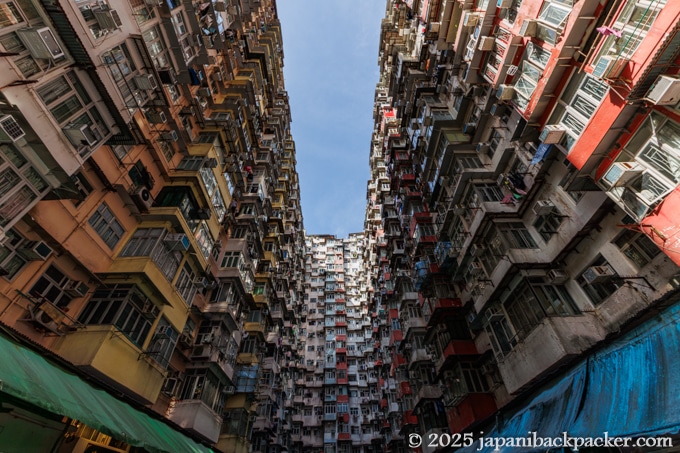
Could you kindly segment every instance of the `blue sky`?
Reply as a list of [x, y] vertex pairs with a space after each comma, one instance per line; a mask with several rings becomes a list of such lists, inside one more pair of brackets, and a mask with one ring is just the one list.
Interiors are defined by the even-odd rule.
[[283, 39], [285, 85], [290, 98], [293, 138], [296, 142], [297, 168], [300, 178], [304, 225], [308, 234], [334, 234], [345, 238], [348, 233], [362, 231], [366, 201], [366, 184], [369, 177], [369, 155], [373, 121], [372, 117], [374, 93], [379, 74], [377, 65], [380, 24], [387, 3], [383, 0], [371, 0], [359, 2], [316, 0], [278, 0], [277, 8], [282, 25]]

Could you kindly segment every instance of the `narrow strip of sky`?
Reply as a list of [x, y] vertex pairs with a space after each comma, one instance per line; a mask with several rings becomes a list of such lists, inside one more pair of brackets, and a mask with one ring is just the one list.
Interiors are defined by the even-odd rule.
[[380, 24], [385, 12], [385, 2], [381, 0], [354, 2], [318, 0], [278, 0], [277, 5], [283, 33], [284, 69], [285, 84], [290, 98], [293, 137], [296, 143], [297, 164], [300, 180], [304, 224], [308, 234], [333, 234], [344, 238], [349, 233], [363, 230], [366, 201], [366, 184], [369, 177], [368, 160], [373, 123], [372, 115], [375, 87], [379, 77], [377, 64]]

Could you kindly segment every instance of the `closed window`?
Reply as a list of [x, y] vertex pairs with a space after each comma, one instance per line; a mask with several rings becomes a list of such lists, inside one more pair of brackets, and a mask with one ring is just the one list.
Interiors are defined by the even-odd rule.
[[6, 230], [6, 238], [2, 246], [0, 246], [0, 270], [6, 279], [12, 279], [23, 267], [28, 262], [16, 251], [29, 242], [25, 238], [14, 229]]
[[127, 284], [120, 284], [97, 288], [78, 318], [79, 322], [88, 325], [113, 325], [124, 334], [131, 341], [140, 348], [146, 340], [150, 332], [153, 321], [159, 315], [159, 310], [143, 293], [140, 289], [133, 285]]
[[101, 204], [90, 218], [88, 222], [89, 224], [107, 245], [111, 249], [113, 249], [119, 241], [125, 231], [108, 207], [104, 204]]

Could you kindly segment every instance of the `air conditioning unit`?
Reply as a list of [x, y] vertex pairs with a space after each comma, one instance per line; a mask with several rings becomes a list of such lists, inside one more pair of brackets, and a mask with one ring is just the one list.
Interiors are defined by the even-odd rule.
[[460, 204], [455, 204], [453, 210], [454, 215], [462, 215], [466, 212], [466, 208], [464, 205]]
[[554, 211], [555, 207], [553, 203], [548, 200], [538, 200], [534, 205], [532, 209], [533, 213], [538, 216], [545, 216], [550, 214]]
[[496, 183], [498, 186], [502, 186], [505, 182], [506, 176], [504, 173], [500, 173], [497, 178]]
[[89, 291], [89, 287], [85, 284], [79, 281], [75, 281], [71, 280], [63, 287], [64, 292], [66, 292], [69, 296], [78, 298], [79, 297], [84, 297], [87, 293]]
[[645, 99], [657, 105], [672, 105], [677, 104], [680, 99], [680, 77], [668, 75], [660, 75], [656, 80], [645, 96]]
[[487, 142], [481, 142], [483, 143], [478, 143], [476, 146], [476, 151], [479, 153], [484, 153], [488, 152], [490, 148], [490, 144]]
[[469, 254], [472, 256], [478, 256], [482, 254], [486, 248], [482, 245], [478, 244], [471, 244], [469, 248]]
[[215, 1], [213, 4], [215, 11], [222, 12], [226, 12], [226, 5], [224, 1]]
[[564, 127], [557, 125], [546, 125], [540, 134], [539, 139], [542, 143], [547, 144], [557, 144], [561, 142], [564, 137], [566, 133], [566, 129]]
[[556, 284], [560, 285], [566, 283], [569, 279], [569, 274], [564, 269], [559, 268], [550, 270], [547, 274], [548, 281], [552, 284]]
[[477, 49], [481, 51], [489, 51], [493, 50], [495, 43], [495, 38], [492, 36], [483, 36], [479, 38], [478, 43]]
[[471, 275], [475, 275], [481, 272], [482, 268], [481, 264], [477, 261], [472, 261], [468, 266], [468, 271]]
[[154, 334], [154, 339], [162, 338], [165, 339], [174, 338], [172, 337], [176, 334], [174, 330], [171, 326], [167, 325], [158, 325]]
[[525, 19], [522, 23], [519, 33], [520, 36], [527, 37], [531, 37], [535, 36], [536, 31], [537, 27], [537, 20], [531, 20]]
[[141, 313], [144, 318], [152, 320], [155, 320], [159, 312], [159, 310], [155, 304], [151, 302], [147, 302], [142, 308]]
[[165, 113], [161, 111], [160, 112], [152, 111], [147, 111], [146, 116], [149, 122], [153, 124], [163, 124], [167, 122], [167, 117]]
[[138, 75], [134, 77], [134, 82], [138, 89], [143, 90], [154, 90], [158, 87], [155, 77], [151, 74], [146, 74], [142, 75]]
[[33, 28], [18, 29], [16, 33], [24, 45], [29, 51], [34, 58], [43, 59], [56, 59], [64, 57], [65, 55], [50, 28], [46, 27], [38, 28]]
[[210, 357], [212, 345], [207, 345], [203, 344], [205, 345], [201, 345], [195, 346], [192, 350], [191, 357], [193, 360], [200, 359], [206, 359]]
[[208, 168], [216, 168], [219, 164], [218, 160], [215, 158], [207, 158], [203, 164], [203, 167]]
[[614, 79], [618, 78], [626, 65], [628, 64], [629, 60], [615, 56], [602, 56], [593, 67], [592, 76], [602, 79]]
[[476, 127], [476, 123], [472, 122], [468, 123], [464, 123], [462, 130], [464, 134], [471, 135], [475, 133]]
[[85, 124], [76, 126], [75, 125], [67, 126], [62, 129], [64, 133], [72, 144], [75, 146], [81, 146], [85, 145], [90, 146], [94, 145], [99, 141], [91, 129], [89, 125]]
[[16, 121], [13, 116], [9, 115], [4, 116], [0, 117], [0, 142], [15, 142], [21, 138], [24, 137], [25, 133], [24, 131]]
[[510, 85], [500, 84], [498, 89], [497, 92], [496, 97], [500, 100], [511, 100], [514, 95], [514, 91], [515, 93], [514, 87]]
[[166, 141], [169, 141], [176, 142], [179, 140], [179, 136], [177, 132], [178, 131], [172, 130], [161, 133], [161, 138]]
[[592, 266], [586, 269], [582, 275], [583, 278], [588, 284], [599, 283], [607, 281], [617, 275], [613, 268], [609, 265], [604, 265], [602, 266]]
[[193, 282], [194, 285], [199, 287], [200, 288], [207, 288], [209, 285], [210, 284], [207, 278], [196, 278]]
[[467, 12], [464, 14], [463, 21], [463, 26], [467, 27], [471, 27], [476, 26], [478, 22], [480, 17], [478, 13], [473, 13]]
[[20, 248], [17, 251], [18, 254], [25, 259], [31, 261], [36, 261], [40, 260], [44, 261], [52, 254], [53, 250], [45, 243], [41, 241], [34, 241], [25, 244]]
[[199, 96], [206, 97], [211, 97], [211, 92], [210, 88], [206, 87], [202, 87], [198, 89], [197, 93]]
[[517, 72], [519, 69], [520, 68], [516, 65], [508, 65], [508, 67], [506, 71], [506, 75], [510, 76], [514, 76]]
[[104, 11], [93, 11], [96, 20], [101, 29], [108, 30], [114, 30], [118, 28], [122, 27], [122, 22], [116, 10], [108, 10]]
[[181, 385], [181, 380], [177, 377], [170, 377], [165, 379], [162, 387], [161, 392], [166, 395], [171, 396], [178, 392]]
[[138, 207], [143, 210], [148, 210], [154, 204], [154, 200], [148, 188], [146, 187], [138, 187], [132, 196], [133, 200]]
[[170, 250], [185, 251], [189, 249], [190, 243], [189, 239], [187, 235], [182, 233], [177, 234], [169, 234], [166, 236], [164, 241], [168, 246]]
[[408, 350], [412, 348], [412, 347], [411, 343], [405, 343], [404, 345], [404, 349]]
[[509, 8], [512, 6], [513, 0], [498, 0], [497, 3], [497, 7], [500, 8]]
[[602, 180], [608, 183], [613, 187], [618, 187], [626, 185], [632, 180], [643, 173], [644, 167], [636, 162], [615, 162], [602, 177]]

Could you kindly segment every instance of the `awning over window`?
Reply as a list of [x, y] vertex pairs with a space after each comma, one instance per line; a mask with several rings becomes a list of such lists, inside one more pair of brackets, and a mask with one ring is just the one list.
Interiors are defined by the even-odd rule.
[[55, 414], [69, 417], [134, 446], [145, 448], [148, 452], [159, 453], [163, 452], [174, 453], [212, 453], [210, 449], [199, 444], [163, 422], [148, 415], [117, 399], [105, 391], [94, 387], [78, 376], [67, 371], [28, 348], [15, 343], [0, 335], [0, 392], [4, 393]]
[[[631, 437], [668, 435], [680, 433], [680, 332], [680, 293], [675, 292], [671, 306], [581, 362], [560, 378], [554, 380], [537, 391], [524, 406], [499, 418], [492, 430], [485, 432], [484, 438], [527, 437], [527, 433], [535, 431], [539, 437], [561, 438], [564, 431], [571, 437], [602, 437], [606, 431], [609, 437]], [[464, 452], [490, 451], [494, 448], [478, 449], [481, 444], [477, 441]], [[512, 448], [514, 453], [531, 450], [526, 448]]]

